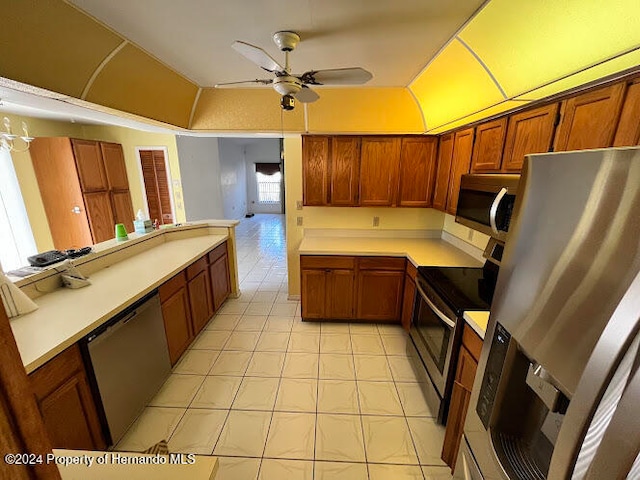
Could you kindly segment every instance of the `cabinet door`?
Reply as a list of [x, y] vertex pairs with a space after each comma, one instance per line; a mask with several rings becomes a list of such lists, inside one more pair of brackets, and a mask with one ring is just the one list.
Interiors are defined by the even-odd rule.
[[499, 119], [479, 125], [476, 129], [471, 170], [472, 173], [479, 172], [496, 172], [500, 170], [504, 143], [507, 126], [507, 118], [504, 117]]
[[78, 346], [76, 343], [28, 376], [53, 447], [58, 448], [85, 450], [103, 450], [106, 446], [90, 387], [86, 377], [84, 366]]
[[110, 193], [106, 192], [84, 193], [84, 200], [94, 243], [99, 243], [114, 238], [114, 217], [111, 205]]
[[324, 270], [314, 269], [303, 269], [301, 272], [301, 295], [302, 317], [312, 319], [321, 319], [326, 318], [327, 279], [328, 275]]
[[473, 356], [468, 352], [466, 348], [461, 347], [458, 359], [458, 363], [456, 371], [456, 377], [454, 382], [443, 447], [442, 458], [452, 469], [454, 468], [461, 439], [474, 380], [477, 368], [477, 363]]
[[204, 327], [213, 314], [211, 295], [211, 286], [208, 272], [206, 268], [188, 282], [188, 291], [193, 334], [197, 335]]
[[129, 190], [129, 185], [122, 146], [120, 144], [100, 142], [100, 146], [108, 182], [110, 189], [117, 190]]
[[424, 138], [403, 138], [401, 144], [398, 205], [406, 207], [431, 207], [436, 161], [437, 137], [426, 137]]
[[209, 270], [211, 281], [213, 304], [213, 308], [214, 312], [219, 309], [230, 294], [229, 263], [227, 253], [218, 258], [209, 266]]
[[130, 193], [129, 191], [117, 192], [112, 191], [111, 196], [115, 223], [121, 223], [125, 225], [126, 230], [130, 233], [134, 231], [134, 226], [133, 222], [134, 216], [132, 203]]
[[310, 206], [329, 205], [329, 173], [330, 141], [329, 137], [321, 136], [303, 136], [303, 141], [302, 145], [303, 149], [302, 157], [303, 177], [303, 203]]
[[525, 155], [535, 153], [541, 153], [550, 151], [552, 144], [559, 104], [556, 103], [509, 116], [502, 166], [502, 171], [509, 172], [519, 172], [522, 168]]
[[326, 318], [335, 319], [351, 319], [354, 315], [354, 291], [355, 275], [354, 270], [332, 270], [328, 275], [326, 304]]
[[109, 188], [99, 143], [94, 141], [71, 139], [72, 145], [79, 178], [83, 192], [88, 192], [108, 190]]
[[161, 304], [162, 311], [171, 364], [174, 365], [189, 345], [193, 337], [189, 307], [189, 300], [187, 292], [187, 287], [181, 287]]
[[395, 206], [397, 189], [400, 154], [400, 138], [380, 137], [366, 137], [362, 138], [361, 155], [360, 178], [360, 206]]
[[613, 141], [615, 131], [621, 107], [625, 83], [619, 83], [573, 97], [565, 101], [561, 121], [556, 132], [555, 151], [563, 151], [600, 148], [611, 146]]
[[416, 286], [414, 281], [409, 275], [405, 275], [404, 289], [402, 311], [402, 315], [401, 322], [404, 329], [408, 332], [410, 328], [413, 314], [415, 300]]
[[447, 201], [447, 212], [455, 216], [456, 211], [460, 185], [462, 175], [469, 173], [474, 139], [474, 129], [470, 128], [455, 133], [451, 171]]
[[356, 318], [360, 320], [368, 320], [399, 321], [401, 316], [403, 285], [405, 273], [401, 271], [366, 270], [362, 270], [358, 273], [357, 296], [357, 311]]
[[629, 146], [640, 145], [640, 79], [637, 79], [628, 86], [620, 118], [614, 139], [613, 146]]
[[434, 189], [432, 207], [445, 212], [446, 208], [452, 159], [453, 154], [454, 138], [454, 134], [451, 133], [440, 137], [439, 142], [436, 179]]
[[330, 203], [335, 206], [354, 206], [358, 204], [358, 199], [360, 176], [360, 137], [348, 137], [336, 136], [331, 138], [331, 180]]

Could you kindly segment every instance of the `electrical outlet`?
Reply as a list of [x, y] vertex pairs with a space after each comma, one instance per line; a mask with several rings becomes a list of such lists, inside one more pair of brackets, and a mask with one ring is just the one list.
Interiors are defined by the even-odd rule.
[[303, 224], [303, 217], [299, 216], [296, 218], [296, 222], [297, 226], [302, 226]]
[[473, 235], [474, 231], [470, 229], [469, 228], [468, 235], [468, 241], [473, 241]]
[[302, 210], [303, 208], [303, 202], [299, 200], [297, 201], [296, 202], [296, 209], [298, 210]]
[[378, 216], [374, 216], [373, 219], [373, 227], [378, 227], [380, 223], [380, 218]]

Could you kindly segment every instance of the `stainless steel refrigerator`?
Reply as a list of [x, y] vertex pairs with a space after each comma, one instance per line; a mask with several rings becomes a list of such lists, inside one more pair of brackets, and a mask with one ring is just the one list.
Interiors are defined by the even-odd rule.
[[492, 306], [490, 319], [471, 397], [454, 478], [459, 479], [640, 479], [640, 234], [640, 147], [531, 155], [525, 162]]

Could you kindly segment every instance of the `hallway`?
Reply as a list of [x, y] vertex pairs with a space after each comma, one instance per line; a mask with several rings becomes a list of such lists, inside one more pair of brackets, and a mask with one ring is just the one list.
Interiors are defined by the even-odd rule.
[[409, 339], [399, 326], [389, 325], [301, 322], [300, 301], [288, 301], [285, 226], [284, 215], [266, 214], [242, 220], [236, 230], [241, 297], [229, 299], [209, 323], [176, 366], [163, 387], [117, 446], [117, 450], [141, 451], [163, 439], [168, 440], [169, 451], [213, 455], [220, 457], [220, 467], [216, 480], [444, 480], [452, 478], [440, 459], [444, 429], [434, 423], [405, 354], [405, 343]]

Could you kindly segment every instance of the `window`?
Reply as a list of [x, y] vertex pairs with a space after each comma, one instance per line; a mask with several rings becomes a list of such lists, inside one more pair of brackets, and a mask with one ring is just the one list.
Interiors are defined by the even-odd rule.
[[37, 250], [29, 222], [10, 153], [4, 148], [0, 148], [0, 267], [6, 272], [28, 264], [27, 257], [37, 253]]
[[259, 203], [266, 204], [276, 204], [281, 202], [281, 179], [282, 177], [280, 171], [271, 175], [267, 175], [257, 172], [258, 198]]

